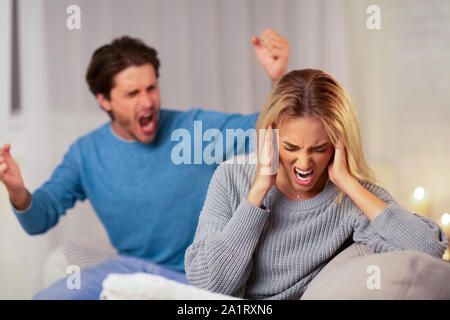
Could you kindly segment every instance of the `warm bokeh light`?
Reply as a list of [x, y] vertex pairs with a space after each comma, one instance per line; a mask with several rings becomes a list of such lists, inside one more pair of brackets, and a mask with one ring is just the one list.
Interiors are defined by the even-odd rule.
[[450, 261], [450, 253], [448, 248], [444, 254], [443, 259], [449, 261]]
[[417, 187], [414, 191], [414, 198], [418, 200], [422, 200], [424, 198], [425, 192], [424, 188], [422, 187]]
[[450, 222], [450, 214], [448, 213], [444, 213], [441, 218], [441, 223], [445, 226], [449, 224]]

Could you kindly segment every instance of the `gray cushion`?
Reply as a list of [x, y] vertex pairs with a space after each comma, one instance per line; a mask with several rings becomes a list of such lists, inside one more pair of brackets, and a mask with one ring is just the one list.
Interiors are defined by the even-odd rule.
[[450, 262], [422, 253], [410, 251], [395, 251], [376, 254], [368, 247], [362, 244], [355, 243], [344, 250], [329, 262], [310, 283], [302, 298], [306, 300], [315, 299], [359, 299], [363, 300], [374, 299], [450, 299]]

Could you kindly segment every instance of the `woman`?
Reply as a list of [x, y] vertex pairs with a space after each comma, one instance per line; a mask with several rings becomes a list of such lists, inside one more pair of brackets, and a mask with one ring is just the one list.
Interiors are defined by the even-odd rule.
[[[187, 277], [191, 284], [216, 292], [251, 299], [299, 299], [309, 283], [348, 240], [363, 243], [377, 252], [400, 250], [416, 250], [441, 258], [447, 245], [447, 238], [438, 225], [428, 218], [409, 212], [400, 206], [385, 189], [376, 185], [371, 171], [363, 156], [358, 124], [349, 97], [337, 81], [321, 70], [295, 70], [283, 76], [274, 87], [256, 123], [257, 133], [267, 128], [268, 134], [258, 140], [258, 164], [222, 164], [216, 171], [211, 181], [193, 244], [187, 249], [185, 262]], [[273, 148], [274, 132], [279, 134], [278, 144]], [[270, 170], [278, 159], [278, 170]]]

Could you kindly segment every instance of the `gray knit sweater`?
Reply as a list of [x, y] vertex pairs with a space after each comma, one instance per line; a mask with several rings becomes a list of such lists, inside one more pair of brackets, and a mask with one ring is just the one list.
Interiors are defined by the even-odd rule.
[[276, 186], [272, 187], [263, 203], [266, 210], [254, 206], [245, 199], [255, 178], [256, 164], [236, 164], [222, 163], [212, 177], [193, 243], [186, 252], [185, 263], [187, 277], [191, 284], [215, 292], [250, 299], [299, 299], [310, 282], [348, 239], [365, 244], [378, 252], [398, 250], [412, 250], [419, 251], [441, 258], [447, 246], [447, 237], [435, 222], [427, 218], [408, 211], [399, 206], [386, 190], [373, 184], [363, 182], [363, 186], [388, 204], [385, 210], [371, 222], [346, 195], [338, 205], [335, 200], [340, 190], [329, 180], [322, 192], [313, 198], [302, 201], [294, 201], [284, 196]]

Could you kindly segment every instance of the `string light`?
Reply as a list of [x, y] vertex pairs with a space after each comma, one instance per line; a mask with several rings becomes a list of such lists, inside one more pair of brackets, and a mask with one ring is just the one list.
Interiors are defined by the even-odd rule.
[[441, 221], [444, 226], [448, 225], [450, 222], [450, 214], [448, 213], [444, 213], [441, 218]]
[[444, 254], [443, 259], [449, 261], [450, 261], [450, 256], [449, 249], [447, 249]]
[[425, 191], [423, 187], [417, 187], [414, 191], [414, 198], [418, 200], [422, 200], [423, 199], [425, 195]]
[[413, 212], [420, 214], [424, 216], [429, 216], [430, 212], [430, 196], [427, 191], [427, 193], [426, 193], [424, 188], [420, 186], [419, 186], [414, 189], [414, 191], [411, 195], [410, 200], [410, 210]]

